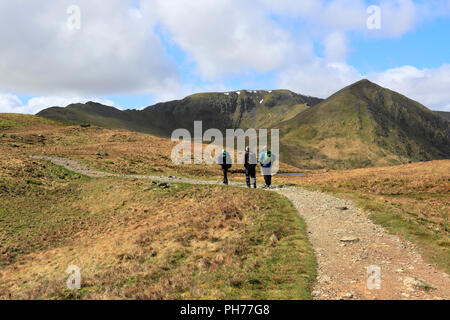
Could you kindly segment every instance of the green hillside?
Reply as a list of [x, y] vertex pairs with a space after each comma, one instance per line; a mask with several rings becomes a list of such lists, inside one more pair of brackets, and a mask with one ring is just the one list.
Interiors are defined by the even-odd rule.
[[303, 96], [287, 90], [261, 91], [243, 91], [224, 93], [202, 93], [189, 96], [182, 100], [160, 103], [142, 110], [127, 110], [123, 111], [96, 103], [90, 102], [83, 104], [72, 104], [65, 108], [55, 107], [41, 111], [38, 115], [47, 118], [81, 124], [87, 123], [108, 128], [126, 129], [163, 136], [170, 136], [174, 129], [183, 128], [193, 131], [193, 124], [195, 120], [202, 120], [204, 128], [217, 128], [221, 130], [233, 128], [266, 128], [294, 117], [301, 112], [319, 103], [321, 99]]
[[436, 111], [437, 114], [444, 118], [448, 121], [450, 121], [450, 112], [438, 111]]
[[165, 137], [170, 136], [175, 129], [185, 128], [193, 132], [193, 123], [197, 120], [203, 120], [203, 129], [216, 128], [222, 130], [240, 128], [280, 128], [281, 147], [280, 145], [281, 161], [302, 168], [356, 168], [387, 165], [450, 158], [450, 135], [449, 122], [441, 115], [402, 95], [374, 84], [367, 80], [363, 80], [343, 89], [325, 100], [299, 95], [287, 90], [263, 91], [243, 91], [224, 93], [201, 93], [192, 95], [180, 100], [160, 103], [142, 110], [129, 110], [123, 111], [96, 103], [78, 104], [69, 105], [65, 108], [50, 108], [38, 113], [42, 117], [80, 124], [90, 124], [109, 128], [126, 129]]
[[338, 92], [318, 105], [277, 126], [281, 129], [281, 148], [283, 156], [283, 161], [303, 167], [352, 168], [394, 164], [435, 159], [450, 158], [450, 128], [448, 122], [420, 104], [402, 95], [374, 84], [367, 80], [362, 80]]

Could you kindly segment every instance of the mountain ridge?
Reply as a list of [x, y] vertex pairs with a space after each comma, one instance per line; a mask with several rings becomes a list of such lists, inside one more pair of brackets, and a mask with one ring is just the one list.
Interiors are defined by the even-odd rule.
[[258, 90], [249, 91], [245, 90], [221, 93], [198, 93], [179, 100], [159, 103], [140, 110], [120, 110], [92, 102], [70, 105], [65, 108], [51, 108], [41, 111], [38, 115], [56, 120], [68, 121], [79, 124], [87, 123], [110, 128], [116, 128], [142, 132], [169, 138], [174, 129], [184, 128], [192, 132], [194, 121], [203, 120], [203, 128], [217, 128], [223, 132], [227, 129], [272, 128], [280, 128], [280, 148], [283, 161], [295, 166], [309, 168], [354, 168], [385, 165], [450, 158], [450, 135], [449, 122], [442, 116], [405, 96], [366, 80], [361, 80], [340, 90], [325, 100], [297, 94], [288, 90], [274, 90], [270, 91]]
[[382, 87], [367, 80], [362, 80], [337, 92], [311, 109], [305, 111], [293, 118], [278, 125], [282, 132], [281, 147], [289, 158], [288, 163], [302, 164], [320, 162], [321, 166], [341, 168], [385, 165], [436, 159], [444, 159], [450, 157], [450, 131], [448, 122], [424, 106], [396, 92]]
[[215, 93], [199, 93], [188, 96], [183, 99], [159, 103], [140, 110], [122, 110], [92, 102], [84, 104], [71, 104], [64, 108], [54, 107], [43, 110], [36, 115], [79, 124], [88, 123], [109, 128], [116, 128], [133, 130], [168, 137], [174, 129], [185, 128], [192, 132], [194, 120], [203, 120], [205, 127], [217, 128], [223, 131], [228, 128], [244, 128], [270, 126], [293, 117], [304, 110], [319, 103], [322, 99], [301, 95], [288, 90], [242, 90], [233, 92]]

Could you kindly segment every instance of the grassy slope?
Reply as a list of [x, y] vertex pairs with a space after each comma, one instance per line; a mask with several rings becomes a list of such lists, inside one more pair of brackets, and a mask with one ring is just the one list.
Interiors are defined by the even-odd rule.
[[93, 103], [74, 105], [64, 108], [53, 108], [45, 110], [39, 114], [46, 117], [78, 123], [90, 123], [109, 128], [119, 128], [155, 134], [161, 136], [170, 136], [174, 129], [185, 128], [192, 132], [194, 120], [203, 120], [203, 129], [218, 128], [223, 132], [231, 128], [280, 128], [281, 141], [280, 152], [284, 162], [298, 167], [343, 169], [391, 165], [436, 159], [445, 159], [450, 157], [450, 124], [442, 117], [404, 96], [364, 80], [341, 90], [325, 101], [295, 94], [287, 90], [263, 91], [247, 91], [224, 93], [202, 93], [193, 95], [181, 100], [158, 104], [140, 111], [131, 110], [123, 111]]
[[450, 200], [449, 196], [450, 188], [450, 160], [443, 160], [390, 167], [375, 168], [343, 171], [312, 172], [300, 177], [279, 178], [286, 183], [292, 183], [353, 199], [358, 206], [368, 213], [373, 221], [385, 227], [390, 231], [416, 243], [421, 247], [425, 256], [431, 261], [450, 273], [450, 237], [449, 230]]
[[281, 144], [285, 162], [308, 168], [351, 168], [389, 165], [434, 159], [441, 159], [450, 157], [450, 127], [448, 123], [418, 103], [392, 91], [383, 88], [367, 81], [361, 81], [342, 90], [313, 108], [303, 112], [294, 118], [279, 125], [282, 133]]
[[[89, 155], [100, 148], [116, 146], [118, 152], [137, 142], [151, 144], [152, 156], [156, 157], [158, 143], [164, 144], [164, 140], [137, 134], [93, 128], [64, 127], [37, 117], [0, 115], [2, 122], [16, 121], [3, 128], [7, 136], [0, 138], [0, 249], [0, 298], [53, 299], [80, 298], [198, 299], [202, 298], [309, 299], [311, 286], [315, 278], [315, 258], [307, 240], [305, 226], [289, 202], [284, 198], [275, 194], [260, 191], [210, 186], [175, 185], [168, 189], [161, 189], [149, 181], [110, 179], [90, 179], [41, 161], [34, 161], [26, 157], [36, 152], [64, 155], [77, 151]], [[65, 269], [72, 263], [82, 268], [83, 289], [77, 293], [65, 290]], [[137, 170], [146, 170], [148, 159], [136, 161]], [[269, 238], [274, 232], [281, 240], [275, 245], [271, 245]], [[42, 140], [37, 137], [41, 132], [48, 140]], [[209, 169], [190, 172], [196, 175]], [[11, 135], [22, 137], [13, 139]]]
[[[97, 127], [83, 128], [72, 126], [38, 125], [38, 127], [28, 124], [14, 127], [3, 140], [11, 152], [22, 152], [35, 155], [49, 155], [76, 159], [100, 170], [128, 174], [168, 175], [194, 177], [200, 177], [204, 179], [220, 179], [221, 169], [217, 166], [193, 165], [176, 166], [171, 160], [171, 151], [176, 144], [166, 139], [128, 131], [108, 130]], [[280, 167], [283, 171], [294, 172], [298, 169], [281, 163]], [[245, 182], [245, 178], [240, 171], [231, 177]], [[96, 153], [109, 152], [109, 157], [99, 157]], [[231, 170], [236, 171], [242, 170], [242, 166], [236, 165]], [[11, 115], [0, 115], [0, 119], [9, 119]], [[13, 139], [9, 136], [13, 134], [24, 139]], [[43, 134], [47, 140], [38, 139], [38, 134]], [[40, 121], [50, 121], [43, 118], [34, 117]]]
[[40, 116], [59, 120], [68, 121], [79, 124], [87, 123], [108, 128], [126, 129], [169, 137], [174, 129], [185, 128], [193, 132], [193, 123], [197, 120], [202, 120], [205, 129], [216, 128], [223, 130], [233, 128], [266, 128], [282, 121], [288, 120], [307, 108], [307, 104], [312, 105], [316, 104], [321, 100], [295, 94], [287, 90], [263, 91], [243, 91], [238, 94], [234, 92], [230, 93], [205, 93], [195, 94], [181, 100], [158, 104], [140, 111], [132, 110], [122, 111], [95, 103], [79, 104], [70, 105], [66, 108], [49, 108], [39, 113]]
[[446, 111], [448, 112], [442, 111], [436, 111], [436, 113], [448, 121], [450, 121], [450, 112]]

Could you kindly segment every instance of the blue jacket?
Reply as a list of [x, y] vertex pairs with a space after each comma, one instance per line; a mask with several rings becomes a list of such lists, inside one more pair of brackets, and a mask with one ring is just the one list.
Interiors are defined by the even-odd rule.
[[273, 153], [271, 153], [271, 157], [266, 159], [266, 155], [265, 152], [263, 152], [260, 154], [259, 161], [260, 163], [263, 168], [270, 168], [275, 160], [275, 154]]

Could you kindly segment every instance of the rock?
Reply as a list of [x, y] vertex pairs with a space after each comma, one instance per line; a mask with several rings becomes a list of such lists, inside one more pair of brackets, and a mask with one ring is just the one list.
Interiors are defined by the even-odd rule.
[[354, 243], [359, 242], [360, 239], [354, 236], [345, 236], [339, 240], [342, 242], [347, 243]]
[[45, 136], [43, 134], [39, 134], [38, 137], [40, 139], [45, 139]]
[[354, 297], [353, 293], [349, 292], [344, 294], [341, 296], [341, 299], [352, 299]]
[[414, 288], [418, 289], [431, 290], [429, 289], [433, 290], [436, 289], [432, 287], [422, 280], [410, 277], [405, 277], [403, 281], [404, 285], [405, 285], [411, 289]]
[[331, 278], [329, 276], [325, 275], [321, 276], [319, 276], [317, 280], [318, 280], [319, 283], [329, 283], [331, 282]]
[[320, 296], [321, 292], [319, 290], [315, 290], [311, 293], [313, 297], [317, 297]]
[[279, 241], [278, 237], [274, 234], [272, 234], [272, 237], [271, 235], [270, 240], [273, 245], [277, 243]]
[[157, 186], [164, 189], [170, 188], [171, 186], [170, 184], [163, 182], [159, 182], [161, 183], [157, 183]]

